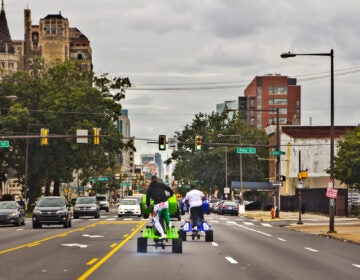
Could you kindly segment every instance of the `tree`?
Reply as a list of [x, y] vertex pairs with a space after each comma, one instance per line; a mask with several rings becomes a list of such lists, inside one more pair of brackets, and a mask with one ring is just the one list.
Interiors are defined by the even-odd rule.
[[334, 159], [335, 162], [334, 171], [335, 178], [339, 180], [346, 185], [351, 188], [355, 188], [360, 189], [360, 125], [356, 129], [347, 131], [344, 138], [338, 142], [338, 152]]
[[[48, 128], [51, 135], [59, 135], [59, 138], [49, 138], [49, 146], [41, 146], [39, 139], [17, 139], [12, 141], [12, 151], [6, 151], [5, 160], [1, 166], [3, 170], [10, 166], [16, 170], [19, 181], [24, 184], [26, 180], [30, 190], [30, 196], [33, 201], [40, 193], [41, 186], [48, 185], [50, 181], [54, 181], [54, 194], [59, 194], [59, 183], [72, 181], [72, 171], [81, 169], [83, 176], [94, 175], [100, 175], [116, 164], [116, 156], [127, 144], [122, 142], [122, 138], [114, 123], [120, 114], [121, 106], [120, 102], [125, 96], [125, 90], [131, 86], [129, 79], [116, 77], [111, 79], [105, 74], [96, 78], [92, 73], [79, 71], [79, 65], [68, 61], [59, 64], [47, 69], [41, 59], [35, 59], [32, 64], [30, 72], [17, 72], [5, 78], [0, 85], [0, 94], [4, 92], [8, 95], [16, 95], [18, 98], [1, 118], [0, 127], [0, 134], [25, 135], [39, 135], [41, 128]], [[93, 145], [91, 137], [88, 145], [75, 143], [76, 129], [88, 129], [91, 135], [93, 128], [101, 128], [101, 145]], [[28, 160], [26, 164], [26, 153]]]
[[[242, 143], [259, 144], [267, 145], [267, 138], [264, 132], [249, 126], [244, 122], [241, 114], [235, 114], [231, 120], [226, 112], [219, 114], [214, 112], [210, 114], [201, 113], [196, 114], [191, 124], [187, 124], [182, 131], [177, 131], [176, 134], [178, 141], [178, 149], [172, 153], [172, 160], [176, 161], [175, 169], [173, 174], [177, 180], [181, 180], [187, 183], [195, 183], [205, 192], [211, 193], [220, 187], [224, 187], [226, 182], [225, 173], [225, 155], [227, 155], [228, 175], [228, 187], [232, 181], [239, 181], [239, 156], [236, 152], [236, 143], [239, 143], [238, 135], [241, 135]], [[268, 166], [263, 162], [257, 161], [257, 156], [251, 155], [243, 156], [243, 177], [244, 181], [264, 181], [268, 174]], [[195, 135], [202, 135], [202, 151], [195, 151]], [[264, 157], [268, 153], [268, 149], [258, 149], [258, 157]]]

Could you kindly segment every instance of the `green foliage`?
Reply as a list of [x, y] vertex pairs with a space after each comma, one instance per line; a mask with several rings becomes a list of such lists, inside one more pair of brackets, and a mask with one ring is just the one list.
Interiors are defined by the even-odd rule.
[[[226, 112], [219, 114], [214, 112], [210, 114], [200, 113], [196, 115], [191, 124], [187, 124], [181, 132], [177, 130], [176, 135], [178, 139], [178, 149], [172, 153], [172, 160], [176, 160], [176, 165], [173, 174], [178, 181], [182, 181], [185, 184], [195, 184], [205, 192], [212, 193], [217, 189], [222, 190], [226, 183], [225, 168], [225, 157], [227, 154], [227, 161], [228, 187], [232, 181], [239, 181], [240, 165], [239, 154], [236, 153], [236, 147], [239, 146], [239, 135], [241, 135], [241, 143], [246, 146], [259, 145], [267, 145], [267, 137], [264, 132], [249, 126], [243, 121], [241, 114], [235, 114], [231, 120]], [[257, 157], [267, 157], [268, 152], [268, 148], [257, 148], [257, 155], [242, 155], [243, 161], [243, 181], [264, 181], [268, 174], [268, 164], [263, 161], [258, 161]], [[202, 135], [202, 151], [195, 151], [195, 135]]]
[[[19, 181], [24, 184], [26, 171], [26, 152], [28, 152], [28, 184], [32, 198], [39, 195], [41, 187], [53, 180], [55, 181], [55, 195], [58, 191], [59, 183], [72, 181], [72, 171], [81, 168], [83, 177], [99, 175], [114, 167], [116, 156], [126, 144], [122, 142], [121, 137], [114, 124], [120, 114], [121, 106], [120, 102], [125, 96], [125, 90], [132, 85], [128, 78], [110, 78], [105, 74], [100, 77], [93, 77], [92, 73], [79, 71], [79, 65], [69, 62], [60, 63], [51, 68], [47, 69], [41, 59], [34, 59], [30, 72], [17, 72], [5, 78], [0, 85], [0, 95], [15, 95], [19, 98], [14, 102], [7, 101], [7, 110], [1, 110], [0, 127], [0, 135], [40, 135], [40, 128], [49, 128], [49, 135], [72, 135], [72, 137], [49, 138], [49, 146], [41, 146], [39, 138], [29, 139], [11, 139], [11, 150], [2, 150], [0, 156], [5, 159], [1, 167], [3, 172], [9, 165], [16, 170]], [[88, 129], [91, 136], [95, 127], [101, 128], [100, 134], [105, 136], [100, 138], [100, 145], [93, 145], [92, 138], [89, 137], [89, 144], [78, 144], [75, 137], [77, 129]]]
[[355, 130], [348, 131], [343, 139], [339, 141], [338, 146], [338, 152], [334, 159], [335, 160], [335, 164], [334, 168], [335, 178], [339, 180], [346, 185], [351, 188], [355, 188], [360, 189], [360, 125]]

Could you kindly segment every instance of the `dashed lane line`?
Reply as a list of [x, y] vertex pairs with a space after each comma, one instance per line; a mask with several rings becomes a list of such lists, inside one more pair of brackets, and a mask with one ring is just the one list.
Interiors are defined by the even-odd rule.
[[261, 234], [266, 236], [271, 237], [272, 235], [261, 231], [250, 228], [239, 224], [235, 222], [229, 221], [227, 221], [227, 223], [232, 224], [245, 229], [251, 231]]
[[225, 257], [226, 261], [227, 260], [232, 264], [237, 264], [238, 262], [231, 257], [229, 256]]
[[317, 250], [309, 247], [305, 247], [305, 251], [306, 250], [313, 252], [320, 252]]

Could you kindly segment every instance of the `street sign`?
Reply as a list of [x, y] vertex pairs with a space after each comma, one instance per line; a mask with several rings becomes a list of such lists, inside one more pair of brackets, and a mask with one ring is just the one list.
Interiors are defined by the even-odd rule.
[[256, 154], [256, 148], [252, 147], [237, 147], [237, 154]]
[[335, 199], [337, 198], [338, 190], [338, 189], [331, 188], [327, 188], [326, 195], [326, 197]]
[[334, 188], [333, 184], [333, 180], [332, 179], [328, 179], [328, 188]]
[[9, 141], [7, 140], [3, 141], [0, 141], [0, 148], [9, 148]]
[[99, 176], [98, 181], [108, 181], [108, 177], [100, 177]]
[[270, 154], [270, 155], [275, 156], [285, 155], [285, 152], [283, 151], [277, 150], [273, 150], [275, 151], [271, 151]]

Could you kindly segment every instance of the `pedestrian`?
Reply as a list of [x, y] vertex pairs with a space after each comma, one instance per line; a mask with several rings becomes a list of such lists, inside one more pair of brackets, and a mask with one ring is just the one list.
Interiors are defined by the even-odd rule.
[[192, 225], [192, 229], [196, 231], [198, 226], [200, 226], [204, 219], [203, 216], [203, 202], [206, 198], [204, 194], [204, 193], [199, 190], [196, 189], [194, 185], [191, 185], [190, 188], [191, 189], [186, 195], [185, 200], [189, 205], [190, 217]]
[[23, 197], [20, 197], [18, 203], [24, 210], [25, 208], [25, 204], [22, 198]]
[[150, 199], [154, 199], [154, 206], [152, 216], [153, 222], [157, 230], [160, 234], [160, 239], [166, 239], [166, 235], [162, 226], [160, 223], [160, 216], [163, 215], [169, 228], [171, 227], [171, 223], [168, 208], [169, 208], [167, 192], [170, 194], [170, 198], [173, 194], [173, 190], [168, 186], [163, 183], [157, 182], [157, 176], [153, 175], [151, 178], [151, 182], [147, 191], [146, 196], [146, 207], [150, 208]]

